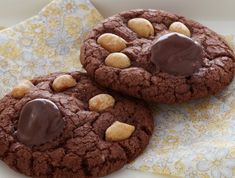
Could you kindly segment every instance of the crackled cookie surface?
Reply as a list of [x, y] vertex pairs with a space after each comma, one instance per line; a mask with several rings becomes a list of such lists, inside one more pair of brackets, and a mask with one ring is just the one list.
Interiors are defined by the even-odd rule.
[[26, 175], [34, 177], [61, 178], [90, 178], [103, 176], [121, 168], [126, 164], [130, 162], [143, 152], [148, 143], [153, 131], [153, 120], [150, 112], [142, 102], [122, 97], [112, 92], [109, 92], [100, 87], [83, 73], [75, 72], [71, 73], [56, 73], [46, 76], [36, 78], [31, 81], [25, 81], [16, 86], [12, 91], [0, 100], [0, 156], [2, 160], [12, 168]]
[[80, 58], [83, 65], [89, 75], [99, 83], [104, 86], [123, 93], [150, 101], [161, 103], [177, 103], [207, 96], [218, 92], [225, 88], [233, 79], [235, 63], [234, 53], [218, 34], [204, 26], [192, 20], [171, 13], [158, 10], [143, 10], [132, 10], [118, 14], [107, 19], [102, 23], [96, 26], [88, 35], [83, 44]]

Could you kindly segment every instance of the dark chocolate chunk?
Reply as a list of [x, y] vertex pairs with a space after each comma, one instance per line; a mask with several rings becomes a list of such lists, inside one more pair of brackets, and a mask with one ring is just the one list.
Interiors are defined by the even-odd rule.
[[22, 109], [18, 123], [18, 128], [16, 134], [18, 139], [23, 143], [30, 146], [37, 145], [39, 145], [47, 142], [50, 141], [59, 135], [63, 130], [65, 122], [64, 121], [61, 113], [58, 107], [52, 101], [45, 99], [35, 99], [25, 104], [27, 105], [25, 105]]
[[153, 45], [151, 51], [151, 60], [156, 66], [158, 68], [163, 72], [165, 72], [173, 75], [188, 76], [189, 76], [196, 72], [202, 67], [203, 63], [203, 55], [202, 57], [203, 51], [201, 45], [197, 42], [186, 36], [178, 33], [169, 33], [160, 37]]

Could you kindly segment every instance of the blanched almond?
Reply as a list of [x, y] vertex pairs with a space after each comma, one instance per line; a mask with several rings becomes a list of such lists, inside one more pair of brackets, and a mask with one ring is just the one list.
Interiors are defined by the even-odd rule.
[[27, 94], [34, 86], [31, 81], [27, 80], [26, 80], [24, 81], [23, 81], [14, 87], [11, 93], [11, 95], [15, 98], [19, 99], [25, 96], [25, 94]]
[[66, 75], [62, 75], [56, 78], [53, 82], [52, 86], [55, 91], [60, 92], [72, 87], [74, 87], [77, 83], [75, 79], [70, 75], [64, 74]]
[[191, 33], [187, 26], [184, 24], [180, 22], [175, 22], [170, 25], [169, 29], [171, 32], [175, 32], [180, 33], [189, 37], [191, 37]]
[[131, 125], [117, 121], [113, 123], [106, 131], [105, 135], [106, 141], [121, 141], [129, 138], [135, 130], [135, 127]]
[[126, 48], [126, 44], [127, 42], [122, 38], [114, 34], [110, 33], [107, 33], [103, 34], [98, 38], [97, 43], [101, 45], [104, 48], [110, 52], [119, 52]]
[[92, 111], [100, 112], [103, 111], [108, 108], [113, 107], [115, 103], [115, 100], [111, 95], [107, 94], [101, 94], [97, 95], [93, 97], [89, 100], [89, 109]]
[[153, 26], [150, 21], [147, 20], [143, 18], [135, 18], [128, 21], [128, 27], [132, 30], [138, 34], [138, 36], [147, 38], [148, 37], [152, 35], [154, 35], [154, 30]]
[[127, 55], [126, 55], [122, 53], [112, 53], [105, 59], [105, 63], [108, 67], [109, 66], [122, 69], [125, 68], [129, 67], [131, 64], [130, 60]]

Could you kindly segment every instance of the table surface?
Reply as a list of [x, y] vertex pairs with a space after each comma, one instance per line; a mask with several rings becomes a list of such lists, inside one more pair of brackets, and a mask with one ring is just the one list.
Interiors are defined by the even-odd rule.
[[[104, 16], [108, 16], [125, 9], [138, 8], [152, 8], [154, 7], [171, 11], [184, 15], [197, 20], [202, 23], [208, 26], [219, 33], [224, 34], [235, 34], [235, 14], [232, 8], [234, 7], [235, 1], [229, 0], [218, 2], [215, 6], [213, 3], [213, 9], [209, 13], [207, 7], [215, 0], [199, 1], [190, 1], [186, 3], [181, 0], [172, 0], [170, 3], [165, 0], [135, 0], [135, 3], [126, 3], [126, 0], [92, 0], [96, 7], [101, 11]], [[37, 14], [42, 8], [52, 0], [42, 0], [38, 1], [26, 0], [8, 0], [6, 1], [0, 1], [0, 26], [7, 27], [11, 26], [20, 22], [25, 19]], [[135, 171], [127, 170], [123, 169], [105, 178], [118, 178], [122, 177], [129, 178], [170, 178], [169, 176], [165, 176], [142, 173]], [[16, 177], [21, 178], [26, 177], [13, 171], [7, 167], [4, 163], [0, 162], [0, 178], [14, 178]], [[219, 9], [227, 8], [222, 14], [218, 15]], [[197, 11], [191, 9], [196, 8], [200, 9], [200, 15], [197, 14]]]

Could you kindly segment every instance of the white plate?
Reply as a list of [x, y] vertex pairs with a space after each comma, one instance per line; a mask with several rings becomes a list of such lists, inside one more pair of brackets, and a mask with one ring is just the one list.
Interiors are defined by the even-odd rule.
[[4, 27], [8, 27], [16, 24], [22, 21], [35, 15], [47, 4], [52, 0], [0, 0], [0, 26]]
[[130, 9], [142, 8], [151, 9], [160, 9], [176, 13], [198, 21], [208, 26], [217, 32], [223, 34], [235, 34], [235, 1], [233, 0], [216, 1], [212, 0], [186, 0], [188, 1], [182, 0], [117, 0], [91, 0], [96, 7], [102, 14], [103, 16], [107, 17], [119, 12], [124, 11]]
[[[111, 175], [104, 177], [105, 178], [138, 178], [174, 178], [172, 177], [168, 177], [164, 176], [156, 175], [145, 173], [141, 173], [137, 171], [128, 170], [124, 169], [118, 171]], [[12, 170], [8, 167], [2, 162], [0, 160], [0, 178], [29, 178]]]

